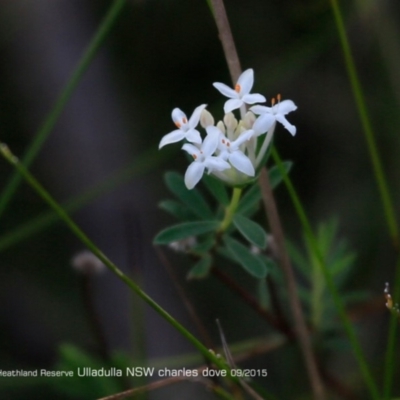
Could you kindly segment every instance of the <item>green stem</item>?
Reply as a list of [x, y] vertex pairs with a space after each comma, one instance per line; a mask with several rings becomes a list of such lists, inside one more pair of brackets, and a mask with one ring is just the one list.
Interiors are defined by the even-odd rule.
[[234, 188], [233, 191], [231, 201], [229, 205], [226, 209], [225, 211], [225, 215], [223, 221], [222, 221], [219, 229], [218, 232], [221, 233], [225, 232], [229, 227], [232, 222], [233, 217], [238, 206], [240, 198], [242, 193], [242, 189], [236, 188]]
[[[227, 369], [226, 365], [217, 357], [211, 352], [196, 338], [166, 311], [148, 295], [133, 281], [120, 270], [112, 261], [107, 258], [89, 238], [77, 225], [69, 216], [66, 212], [51, 196], [22, 164], [18, 160], [10, 151], [6, 145], [0, 143], [0, 151], [2, 155], [9, 163], [15, 167], [21, 175], [28, 183], [59, 216], [66, 224], [81, 242], [94, 254], [121, 280], [134, 292], [168, 322], [199, 350], [201, 354], [221, 369]], [[235, 382], [239, 381], [235, 378], [231, 377], [229, 373], [226, 375]]]
[[[31, 165], [42, 146], [54, 127], [63, 110], [84, 74], [88, 68], [121, 12], [127, 0], [115, 0], [108, 11], [104, 19], [80, 61], [72, 74], [70, 79], [61, 93], [54, 106], [48, 115], [23, 159], [22, 162], [27, 168]], [[0, 199], [0, 218], [20, 183], [22, 178], [18, 171], [15, 171], [2, 193]]]
[[[380, 194], [388, 227], [391, 238], [395, 249], [399, 252], [399, 231], [392, 200], [384, 173], [380, 157], [378, 153], [374, 135], [368, 114], [362, 90], [348, 40], [341, 12], [337, 0], [330, 0], [339, 35], [344, 55], [346, 66], [358, 111], [363, 128]], [[397, 324], [393, 316], [390, 323], [387, 350], [386, 352], [384, 382], [384, 399], [389, 399], [392, 384], [394, 368], [394, 357], [395, 339]], [[394, 295], [398, 296], [400, 289], [400, 262], [398, 260], [396, 270], [395, 291]]]
[[[152, 150], [144, 152], [136, 157], [134, 162], [129, 166], [121, 169], [104, 178], [97, 184], [62, 204], [62, 206], [70, 215], [81, 209], [95, 199], [132, 179], [136, 175], [145, 173], [170, 157], [171, 153], [167, 152], [160, 154], [158, 150]], [[60, 220], [59, 216], [52, 210], [48, 210], [15, 228], [0, 236], [0, 253], [12, 246], [51, 226]]]
[[383, 169], [381, 160], [376, 146], [375, 137], [369, 117], [363, 94], [362, 88], [360, 83], [348, 40], [341, 12], [337, 0], [330, 0], [342, 48], [344, 54], [345, 62], [351, 86], [361, 122], [370, 155], [375, 176], [379, 190], [390, 235], [392, 239], [395, 248], [399, 249], [399, 231], [392, 201]]
[[282, 161], [275, 147], [273, 145], [271, 154], [282, 175], [293, 204], [309, 243], [317, 259], [329, 291], [333, 299], [335, 307], [338, 313], [347, 334], [365, 382], [369, 390], [371, 395], [374, 400], [380, 400], [380, 396], [378, 390], [367, 363], [353, 327], [345, 309], [330, 272], [327, 268], [325, 264], [316, 239], [298, 195], [290, 179], [287, 174]]
[[[395, 367], [396, 351], [396, 343], [398, 339], [396, 335], [397, 333], [397, 327], [399, 320], [399, 316], [397, 312], [392, 312], [391, 314], [387, 344], [385, 359], [384, 379], [383, 396], [383, 400], [389, 400], [391, 397], [391, 392], [392, 388], [394, 371]], [[399, 256], [396, 265], [395, 283], [393, 297], [393, 301], [396, 302], [398, 301], [400, 293], [399, 283], [400, 279], [400, 258]]]

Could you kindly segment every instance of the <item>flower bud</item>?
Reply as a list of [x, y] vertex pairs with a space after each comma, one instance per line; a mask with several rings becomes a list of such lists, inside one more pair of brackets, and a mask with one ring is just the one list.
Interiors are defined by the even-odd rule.
[[169, 247], [175, 251], [185, 253], [191, 250], [197, 243], [196, 237], [194, 236], [190, 236], [190, 237], [177, 241], [169, 243]]
[[224, 118], [224, 122], [227, 128], [228, 132], [233, 132], [236, 128], [238, 124], [238, 122], [235, 118], [233, 113], [231, 112], [229, 113], [227, 113]]
[[245, 115], [242, 121], [243, 125], [244, 126], [246, 130], [252, 129], [254, 123], [256, 119], [256, 116], [250, 111], [248, 111]]
[[105, 267], [101, 260], [91, 252], [88, 250], [83, 250], [75, 255], [72, 259], [71, 262], [72, 267], [76, 269], [78, 272], [89, 275], [93, 275], [101, 273], [104, 271]]
[[223, 133], [225, 134], [226, 132], [225, 126], [223, 122], [221, 121], [220, 120], [217, 124], [217, 128]]
[[208, 127], [209, 126], [214, 126], [214, 119], [212, 115], [208, 110], [204, 109], [203, 108], [200, 118], [200, 125], [204, 128]]

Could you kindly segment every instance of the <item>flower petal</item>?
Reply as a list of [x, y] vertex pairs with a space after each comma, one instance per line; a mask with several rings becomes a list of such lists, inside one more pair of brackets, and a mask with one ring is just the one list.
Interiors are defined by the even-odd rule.
[[253, 69], [248, 69], [242, 73], [238, 79], [237, 83], [240, 87], [240, 95], [242, 96], [248, 94], [253, 86], [254, 82], [254, 73]]
[[213, 83], [213, 85], [220, 93], [229, 98], [239, 98], [239, 94], [234, 90], [226, 85], [222, 83], [216, 82], [217, 83]]
[[204, 163], [193, 161], [189, 166], [186, 171], [185, 175], [184, 180], [186, 186], [189, 190], [193, 188], [200, 180], [203, 175], [205, 168], [206, 167], [202, 164]]
[[182, 148], [184, 150], [192, 156], [195, 155], [197, 157], [201, 156], [199, 155], [201, 154], [199, 149], [195, 146], [191, 144], [187, 143], [183, 145]]
[[289, 123], [284, 116], [285, 115], [279, 114], [276, 115], [276, 120], [282, 124], [291, 134], [293, 136], [295, 136], [296, 132], [297, 131], [295, 126]]
[[205, 157], [209, 157], [216, 151], [218, 144], [220, 136], [220, 131], [216, 127], [216, 130], [208, 130], [210, 131], [204, 140], [201, 149], [202, 152]]
[[223, 136], [223, 133], [218, 127], [214, 126], [210, 126], [206, 127], [207, 136], [208, 135], [213, 134], [217, 134], [221, 135], [222, 134]]
[[272, 114], [266, 113], [268, 114], [264, 114], [260, 115], [254, 123], [252, 129], [256, 132], [256, 136], [258, 136], [267, 132], [272, 126], [275, 122], [275, 118]]
[[165, 135], [161, 140], [159, 145], [159, 149], [168, 144], [174, 143], [179, 141], [183, 139], [185, 136], [185, 132], [181, 130], [175, 130]]
[[256, 114], [259, 115], [267, 113], [272, 113], [272, 109], [273, 108], [260, 105], [256, 105], [251, 107], [250, 110], [251, 111]]
[[200, 144], [202, 143], [202, 139], [199, 132], [195, 129], [189, 129], [186, 133], [186, 139], [190, 142]]
[[254, 132], [254, 130], [248, 130], [243, 132], [242, 132], [238, 138], [233, 142], [232, 142], [230, 147], [232, 151], [233, 150], [237, 150], [238, 149], [240, 145], [249, 140], [253, 136]]
[[229, 158], [230, 163], [239, 171], [245, 173], [246, 175], [253, 176], [255, 175], [255, 171], [253, 166], [250, 160], [244, 153], [239, 150], [232, 152]]
[[203, 110], [207, 105], [208, 104], [203, 104], [197, 107], [196, 108], [190, 118], [188, 124], [191, 129], [195, 128], [198, 124]]
[[231, 168], [231, 165], [226, 161], [220, 157], [218, 157], [212, 156], [214, 157], [209, 157], [205, 160], [204, 165], [208, 168], [209, 172], [216, 171], [222, 171]]
[[239, 108], [242, 106], [243, 102], [241, 99], [231, 99], [227, 101], [226, 102], [224, 106], [224, 111], [226, 114], [230, 112], [235, 109]]
[[247, 94], [243, 96], [242, 99], [246, 104], [253, 104], [262, 102], [266, 102], [266, 98], [262, 95], [260, 94]]
[[297, 109], [297, 107], [292, 100], [285, 100], [281, 102], [280, 102], [273, 107], [274, 109], [274, 113], [281, 114], [286, 114]]
[[175, 124], [176, 125], [180, 127], [181, 127], [187, 123], [188, 122], [186, 114], [181, 110], [178, 108], [174, 108], [172, 112], [172, 119]]

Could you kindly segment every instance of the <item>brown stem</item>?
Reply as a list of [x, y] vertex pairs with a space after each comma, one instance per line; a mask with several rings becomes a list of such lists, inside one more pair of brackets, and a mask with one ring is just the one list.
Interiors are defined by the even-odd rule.
[[[277, 243], [280, 255], [280, 261], [286, 277], [288, 288], [289, 300], [295, 323], [295, 332], [304, 356], [307, 369], [315, 399], [320, 400], [326, 399], [323, 386], [312, 349], [298, 295], [293, 270], [285, 248], [283, 232], [280, 221], [266, 168], [261, 173], [259, 182], [263, 193], [263, 198], [274, 238]], [[224, 5], [222, 0], [211, 0], [214, 12], [215, 21], [217, 26], [230, 73], [234, 84], [241, 72], [240, 62], [236, 50]]]
[[235, 84], [237, 80], [241, 73], [241, 67], [230, 27], [229, 21], [226, 12], [224, 4], [222, 0], [211, 0], [212, 8], [213, 6], [215, 20], [219, 34], [226, 60], [233, 84]]
[[180, 284], [178, 279], [170, 263], [161, 248], [155, 245], [155, 249], [160, 260], [164, 266], [172, 281], [178, 294], [197, 329], [207, 347], [210, 348], [216, 348], [207, 330], [198, 315], [193, 305], [186, 294], [184, 290]]
[[279, 261], [286, 279], [288, 290], [288, 297], [293, 316], [295, 328], [295, 332], [301, 348], [308, 372], [309, 377], [315, 398], [321, 400], [325, 398], [325, 394], [324, 389], [320, 375], [312, 349], [309, 333], [305, 321], [298, 294], [296, 282], [293, 270], [285, 245], [284, 235], [276, 205], [269, 179], [269, 175], [266, 168], [262, 168], [260, 175], [259, 182], [261, 188], [262, 196], [270, 227], [279, 252]]
[[234, 292], [246, 303], [252, 308], [264, 319], [272, 326], [279, 331], [285, 335], [290, 340], [294, 340], [294, 333], [286, 323], [280, 319], [278, 319], [272, 315], [266, 310], [262, 308], [256, 298], [250, 295], [243, 287], [233, 280], [230, 276], [226, 274], [221, 270], [215, 267], [211, 270], [214, 276], [215, 276], [229, 288]]
[[109, 352], [107, 341], [105, 335], [104, 330], [93, 302], [92, 283], [92, 276], [85, 274], [81, 277], [81, 287], [83, 300], [86, 313], [93, 335], [97, 343], [98, 349], [99, 354], [105, 362], [109, 363], [111, 358]]

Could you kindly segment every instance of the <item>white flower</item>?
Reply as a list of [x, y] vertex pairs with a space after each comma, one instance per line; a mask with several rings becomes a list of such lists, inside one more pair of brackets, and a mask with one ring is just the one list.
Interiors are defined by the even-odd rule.
[[291, 134], [293, 137], [296, 133], [296, 127], [288, 122], [285, 115], [292, 111], [295, 111], [297, 108], [293, 101], [289, 100], [280, 101], [280, 96], [278, 96], [278, 103], [270, 107], [258, 105], [252, 107], [249, 109], [256, 114], [267, 115], [271, 115], [274, 119], [282, 124]]
[[254, 132], [250, 130], [242, 133], [240, 135], [236, 140], [230, 141], [223, 133], [220, 129], [216, 127], [211, 126], [207, 128], [208, 136], [213, 135], [218, 135], [219, 138], [218, 149], [220, 151], [219, 156], [223, 159], [229, 161], [231, 165], [239, 171], [249, 176], [254, 176], [255, 172], [254, 167], [250, 160], [243, 152], [240, 147], [243, 143], [247, 141], [253, 136]]
[[275, 120], [274, 116], [268, 113], [259, 116], [254, 123], [251, 129], [252, 130], [254, 131], [254, 136], [257, 137], [265, 133], [274, 125], [275, 121]]
[[236, 84], [234, 89], [233, 89], [222, 83], [213, 83], [213, 86], [222, 93], [226, 97], [231, 98], [224, 104], [224, 110], [226, 114], [232, 111], [232, 110], [240, 108], [244, 104], [254, 104], [260, 102], [265, 102], [266, 98], [260, 94], [250, 94], [254, 81], [254, 74], [253, 69], [248, 69], [241, 74]]
[[174, 143], [179, 141], [185, 139], [190, 142], [199, 144], [202, 142], [200, 134], [195, 128], [196, 128], [199, 122], [201, 114], [203, 110], [206, 106], [206, 103], [197, 107], [194, 111], [192, 115], [188, 121], [186, 115], [183, 111], [176, 107], [172, 112], [172, 118], [174, 122], [178, 129], [171, 132], [165, 135], [160, 142], [159, 149], [168, 144]]
[[194, 145], [188, 143], [183, 145], [182, 149], [188, 152], [193, 157], [194, 161], [189, 165], [184, 178], [185, 184], [188, 189], [192, 189], [200, 180], [203, 175], [206, 168], [210, 174], [213, 171], [222, 171], [231, 167], [230, 164], [220, 157], [212, 156], [217, 149], [219, 137], [219, 130], [218, 133], [207, 135], [202, 144], [200, 149]]

